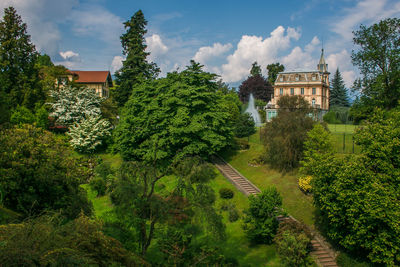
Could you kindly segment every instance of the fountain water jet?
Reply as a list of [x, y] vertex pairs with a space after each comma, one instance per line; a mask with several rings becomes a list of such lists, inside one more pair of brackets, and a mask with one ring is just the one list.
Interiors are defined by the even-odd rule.
[[257, 109], [255, 107], [254, 98], [252, 94], [250, 94], [250, 96], [248, 106], [245, 112], [249, 112], [252, 117], [257, 127], [261, 126], [261, 119]]

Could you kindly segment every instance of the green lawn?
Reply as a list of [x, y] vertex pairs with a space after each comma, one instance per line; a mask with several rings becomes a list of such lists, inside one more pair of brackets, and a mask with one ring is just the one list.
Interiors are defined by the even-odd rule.
[[289, 173], [282, 173], [269, 167], [268, 165], [262, 165], [258, 167], [253, 167], [248, 164], [249, 160], [258, 156], [263, 150], [263, 146], [260, 141], [259, 132], [250, 137], [249, 142], [250, 146], [249, 150], [235, 152], [229, 151], [222, 153], [222, 156], [235, 168], [258, 187], [262, 190], [263, 189], [269, 186], [275, 186], [282, 196], [284, 209], [295, 218], [311, 226], [314, 224], [314, 213], [315, 209], [312, 203], [312, 197], [306, 195], [301, 192], [298, 186], [298, 176], [296, 171]]
[[332, 133], [342, 133], [353, 134], [356, 128], [360, 126], [356, 125], [344, 124], [328, 124], [328, 128], [331, 132]]

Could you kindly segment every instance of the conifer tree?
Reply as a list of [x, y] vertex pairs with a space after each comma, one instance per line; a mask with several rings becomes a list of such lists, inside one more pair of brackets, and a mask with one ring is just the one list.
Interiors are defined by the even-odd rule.
[[15, 108], [18, 104], [33, 109], [36, 102], [40, 101], [44, 102], [45, 96], [38, 83], [38, 72], [35, 66], [37, 55], [35, 47], [31, 42], [30, 37], [27, 33], [27, 25], [22, 20], [13, 7], [9, 7], [4, 10], [4, 18], [0, 22], [0, 93], [7, 103], [2, 102], [2, 105], [6, 104], [9, 109]]
[[330, 106], [339, 106], [348, 107], [349, 105], [349, 100], [347, 95], [347, 91], [342, 77], [340, 72], [339, 69], [337, 69], [331, 82], [330, 97], [329, 102], [330, 100]]
[[129, 98], [131, 94], [133, 86], [144, 80], [155, 78], [160, 71], [155, 63], [148, 63], [146, 59], [150, 53], [145, 51], [146, 47], [144, 35], [148, 32], [145, 28], [147, 23], [141, 10], [139, 10], [132, 16], [130, 20], [124, 23], [125, 28], [127, 32], [121, 36], [121, 41], [123, 49], [123, 53], [126, 57], [126, 58], [121, 69], [116, 72], [116, 79], [117, 87], [115, 91], [114, 98], [120, 107], [124, 105]]

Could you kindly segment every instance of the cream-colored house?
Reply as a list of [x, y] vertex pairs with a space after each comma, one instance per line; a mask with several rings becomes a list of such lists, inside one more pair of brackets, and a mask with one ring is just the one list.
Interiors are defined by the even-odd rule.
[[322, 117], [329, 109], [329, 77], [328, 66], [325, 62], [323, 51], [322, 49], [320, 60], [316, 70], [301, 70], [280, 72], [277, 76], [277, 78], [274, 84], [274, 93], [271, 100], [266, 107], [266, 119], [269, 121], [276, 116], [279, 108], [277, 104], [280, 97], [284, 95], [300, 95], [304, 97], [316, 111], [315, 114], [319, 117], [316, 119], [322, 119]]
[[95, 89], [99, 96], [104, 97], [109, 97], [109, 88], [113, 86], [112, 78], [109, 71], [70, 71], [70, 74], [66, 75], [66, 77], [59, 77], [56, 81], [56, 86], [65, 86], [69, 82], [73, 82], [84, 87]]

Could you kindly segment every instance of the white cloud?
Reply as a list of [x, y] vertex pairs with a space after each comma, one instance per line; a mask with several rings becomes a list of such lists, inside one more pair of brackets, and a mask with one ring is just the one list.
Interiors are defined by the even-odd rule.
[[286, 30], [283, 26], [278, 26], [275, 30], [271, 32], [270, 36], [264, 39], [261, 37], [244, 35], [239, 42], [236, 49], [233, 54], [229, 55], [227, 58], [227, 63], [222, 65], [220, 72], [224, 81], [227, 82], [236, 82], [241, 80], [247, 76], [253, 62], [257, 61], [260, 65], [264, 66], [277, 61], [278, 52], [283, 51], [289, 48], [291, 40], [298, 40], [301, 35], [300, 30], [288, 27]]
[[316, 69], [316, 66], [318, 62], [312, 57], [312, 54], [316, 49], [320, 43], [319, 39], [315, 36], [310, 43], [305, 46], [304, 50], [298, 46], [292, 49], [290, 53], [282, 58], [281, 61], [287, 70], [300, 69]]
[[353, 36], [352, 31], [353, 30], [362, 23], [366, 23], [369, 24], [377, 22], [382, 19], [386, 18], [400, 15], [400, 1], [395, 4], [387, 4], [388, 0], [362, 0], [357, 3], [354, 7], [345, 9], [345, 13], [343, 17], [335, 18], [335, 20], [332, 24], [332, 31], [338, 34], [348, 41], [352, 41], [351, 40]]
[[66, 52], [61, 52], [59, 53], [61, 57], [65, 60], [70, 61], [78, 61], [79, 59], [79, 54], [72, 51], [64, 51]]
[[112, 61], [111, 66], [111, 73], [113, 74], [123, 66], [123, 60], [125, 60], [125, 58], [121, 56], [115, 56]]
[[343, 49], [343, 50], [337, 53], [333, 53], [328, 55], [326, 59], [332, 77], [337, 68], [338, 68], [341, 73], [347, 87], [351, 87], [356, 77], [356, 72], [355, 72], [351, 62], [351, 57], [349, 53], [346, 49]]
[[168, 52], [168, 48], [163, 42], [159, 34], [154, 34], [146, 38], [146, 41], [147, 47], [146, 51], [151, 53], [150, 54], [149, 58], [152, 62], [153, 61], [159, 57], [166, 54]]
[[232, 44], [228, 43], [223, 45], [219, 43], [214, 43], [213, 46], [206, 46], [202, 47], [198, 50], [193, 58], [194, 61], [204, 64], [210, 59], [220, 56], [227, 52], [232, 48]]
[[12, 6], [16, 9], [18, 14], [21, 15], [22, 19], [28, 26], [28, 33], [31, 35], [32, 41], [35, 45], [38, 51], [47, 53], [51, 56], [57, 56], [59, 51], [59, 46], [61, 38], [61, 34], [57, 24], [62, 22], [70, 13], [74, 7], [78, 5], [78, 0], [2, 0], [0, 3], [0, 15], [3, 16], [4, 8]]
[[119, 37], [124, 31], [122, 19], [105, 9], [104, 7], [95, 5], [81, 5], [79, 9], [73, 10], [68, 18], [68, 22], [72, 23], [72, 28], [73, 32], [79, 36], [89, 37], [93, 37], [97, 39], [115, 46], [120, 50], [120, 41]]

